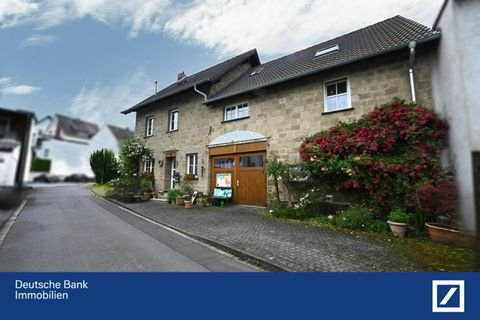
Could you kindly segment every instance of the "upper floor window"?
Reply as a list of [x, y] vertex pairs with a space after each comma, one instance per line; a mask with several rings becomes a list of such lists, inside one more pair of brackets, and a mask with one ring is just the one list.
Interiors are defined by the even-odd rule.
[[351, 108], [351, 102], [349, 85], [347, 77], [342, 79], [325, 83], [325, 112], [330, 112], [345, 109]]
[[153, 172], [154, 161], [153, 159], [149, 159], [144, 161], [144, 168], [143, 172]]
[[174, 131], [178, 130], [178, 111], [176, 108], [175, 110], [171, 110], [169, 114], [169, 131]]
[[225, 110], [224, 117], [224, 121], [234, 120], [237, 119], [244, 118], [249, 116], [249, 108], [248, 103], [244, 103], [234, 106], [226, 107]]
[[147, 137], [152, 136], [153, 136], [154, 128], [154, 117], [152, 116], [146, 118], [146, 130], [145, 134]]
[[187, 174], [191, 174], [196, 175], [198, 174], [198, 156], [195, 152], [195, 154], [187, 154]]

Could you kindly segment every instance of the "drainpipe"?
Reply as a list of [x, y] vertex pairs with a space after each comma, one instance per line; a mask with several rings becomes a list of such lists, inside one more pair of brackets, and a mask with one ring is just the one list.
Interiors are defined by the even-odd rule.
[[409, 66], [409, 76], [410, 82], [411, 94], [412, 102], [416, 102], [415, 77], [414, 79], [414, 65], [415, 53], [416, 41], [411, 41], [408, 45], [409, 51], [410, 49]]
[[203, 92], [197, 89], [196, 85], [198, 84], [195, 83], [193, 88], [195, 89], [193, 90], [203, 96], [205, 102], [206, 100], [207, 102], [207, 95]]

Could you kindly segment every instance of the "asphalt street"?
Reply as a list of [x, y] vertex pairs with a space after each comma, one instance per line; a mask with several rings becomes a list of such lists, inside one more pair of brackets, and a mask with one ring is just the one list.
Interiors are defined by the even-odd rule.
[[0, 271], [59, 272], [94, 272], [167, 271], [190, 272], [217, 271], [259, 271], [253, 267], [226, 254], [219, 252], [134, 215], [91, 194], [87, 185], [62, 185], [53, 187], [34, 189], [28, 197], [28, 202], [7, 235], [0, 249]]

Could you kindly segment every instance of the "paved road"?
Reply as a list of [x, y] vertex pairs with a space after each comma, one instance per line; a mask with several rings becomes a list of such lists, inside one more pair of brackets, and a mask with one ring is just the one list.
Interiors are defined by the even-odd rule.
[[73, 185], [34, 189], [28, 199], [28, 203], [9, 232], [0, 249], [0, 271], [134, 271], [256, 271], [253, 267], [224, 254], [220, 253], [126, 212], [116, 206], [95, 197], [90, 193], [86, 185]]

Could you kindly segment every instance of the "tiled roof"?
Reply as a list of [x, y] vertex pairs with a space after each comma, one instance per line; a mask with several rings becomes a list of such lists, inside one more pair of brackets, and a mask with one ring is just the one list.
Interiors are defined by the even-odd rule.
[[134, 134], [135, 133], [127, 128], [122, 128], [115, 126], [111, 125], [107, 125], [109, 129], [112, 133], [117, 141], [120, 142], [127, 139], [131, 137], [133, 137]]
[[[397, 16], [330, 40], [261, 65], [262, 70], [254, 76], [250, 74], [259, 68], [254, 67], [235, 80], [213, 96], [209, 97], [207, 103], [244, 93], [315, 73], [364, 59], [407, 47], [410, 41], [424, 42], [438, 38], [440, 33], [421, 24], [401, 16]], [[331, 47], [338, 44], [340, 50], [314, 58], [316, 51]]]
[[151, 103], [168, 97], [193, 88], [195, 84], [199, 85], [210, 81], [214, 82], [227, 72], [236, 66], [248, 60], [253, 61], [253, 65], [259, 65], [260, 63], [256, 49], [253, 49], [244, 53], [225, 61], [187, 77], [180, 81], [178, 81], [163, 89], [155, 94], [126, 110], [122, 111], [123, 114], [127, 114]]
[[56, 116], [58, 120], [58, 126], [63, 132], [66, 135], [80, 139], [89, 140], [99, 131], [98, 125], [78, 119], [71, 118], [61, 115], [57, 114]]

